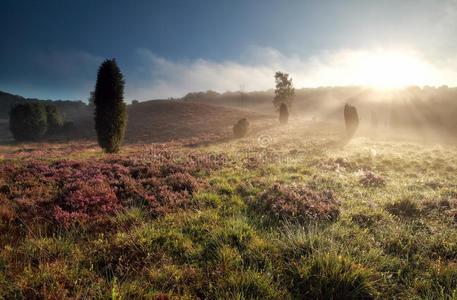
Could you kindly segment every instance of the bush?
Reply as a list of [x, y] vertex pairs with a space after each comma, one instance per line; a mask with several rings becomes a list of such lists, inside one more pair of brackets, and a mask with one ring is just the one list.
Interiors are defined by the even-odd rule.
[[42, 138], [46, 132], [47, 128], [47, 115], [46, 110], [44, 105], [40, 103], [20, 103], [13, 106], [10, 112], [9, 121], [9, 126], [12, 133], [14, 137], [17, 141], [29, 141], [38, 140]]
[[119, 68], [116, 63], [115, 59], [110, 60], [106, 59], [98, 69], [97, 80], [95, 90], [95, 127], [97, 134], [99, 145], [108, 153], [114, 153], [119, 151], [122, 140], [124, 136], [127, 119], [126, 105], [123, 100], [124, 84], [123, 76]]
[[386, 205], [386, 210], [390, 213], [396, 216], [403, 217], [415, 217], [419, 214], [420, 210], [418, 208], [417, 204], [408, 198], [405, 198], [400, 200]]
[[348, 104], [346, 104], [344, 108], [344, 116], [346, 129], [348, 136], [353, 136], [358, 127], [359, 123], [359, 119], [358, 115], [357, 110], [355, 107]]
[[62, 117], [58, 109], [55, 105], [51, 104], [45, 104], [45, 106], [47, 117], [47, 134], [54, 134], [60, 131], [61, 130], [64, 123], [62, 119]]
[[279, 114], [279, 118], [280, 124], [286, 124], [288, 123], [289, 113], [287, 104], [283, 103], [282, 103], [280, 107]]
[[258, 197], [257, 201], [250, 201], [250, 205], [251, 209], [263, 215], [266, 215], [275, 220], [280, 220], [312, 222], [326, 220], [335, 220], [339, 215], [339, 208], [340, 202], [337, 200], [332, 191], [326, 191], [319, 193], [303, 185], [297, 184], [283, 185], [276, 183]]
[[66, 133], [67, 132], [72, 131], [75, 127], [75, 123], [72, 121], [64, 121], [63, 125], [62, 126], [62, 131]]
[[329, 253], [324, 253], [308, 258], [303, 258], [297, 270], [297, 276], [294, 281], [294, 293], [298, 299], [375, 299], [375, 294], [374, 281], [369, 271], [356, 264], [351, 262], [348, 258]]
[[377, 175], [373, 172], [369, 171], [366, 171], [360, 181], [360, 183], [366, 187], [384, 187], [386, 184], [385, 179], [381, 176]]
[[240, 119], [233, 127], [233, 132], [235, 137], [237, 138], [241, 138], [245, 136], [246, 135], [250, 124], [246, 118], [242, 118], [244, 119]]

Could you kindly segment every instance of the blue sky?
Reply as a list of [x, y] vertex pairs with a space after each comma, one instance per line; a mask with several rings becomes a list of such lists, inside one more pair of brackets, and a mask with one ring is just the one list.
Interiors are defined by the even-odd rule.
[[[176, 1], [123, 1], [53, 0], [41, 1], [1, 0], [0, 5], [0, 90], [31, 97], [55, 99], [86, 99], [95, 82], [97, 68], [104, 58], [116, 58], [126, 79], [126, 99], [146, 99], [181, 96], [190, 91], [213, 89], [218, 91], [237, 90], [241, 84], [248, 90], [266, 89], [273, 86], [273, 72], [278, 68], [293, 75], [297, 87], [309, 86], [390, 83], [450, 85], [456, 84], [457, 50], [457, 2], [453, 0], [431, 1], [420, 0], [388, 1], [298, 1], [284, 0]], [[388, 77], [389, 68], [398, 66], [406, 70], [393, 70], [395, 82], [388, 81], [380, 76]]]

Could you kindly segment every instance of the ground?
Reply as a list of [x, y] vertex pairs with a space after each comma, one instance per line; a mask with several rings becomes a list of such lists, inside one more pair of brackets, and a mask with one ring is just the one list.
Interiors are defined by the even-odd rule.
[[373, 138], [362, 130], [349, 141], [340, 124], [328, 124], [292, 119], [287, 126], [275, 125], [276, 119], [259, 119], [251, 122], [254, 128], [246, 138], [230, 139], [229, 126], [224, 138], [200, 142], [127, 143], [118, 155], [103, 154], [94, 141], [18, 145], [13, 143], [0, 145], [0, 199], [1, 203], [0, 294], [7, 298], [65, 298], [250, 299], [254, 298], [269, 299], [457, 299], [457, 149], [454, 145], [424, 143], [380, 134]]

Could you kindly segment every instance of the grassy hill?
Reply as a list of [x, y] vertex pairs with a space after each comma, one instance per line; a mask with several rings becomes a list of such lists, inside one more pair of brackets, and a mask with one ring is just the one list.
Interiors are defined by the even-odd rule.
[[[230, 138], [232, 137], [232, 126], [241, 118], [248, 118], [250, 121], [274, 119], [275, 116], [232, 108], [201, 103], [185, 102], [170, 100], [152, 100], [133, 105], [128, 105], [128, 118], [125, 139], [125, 143], [136, 143], [165, 142], [175, 140], [184, 140], [197, 142], [212, 141]], [[96, 140], [93, 117], [91, 113], [84, 117], [80, 118], [75, 121], [75, 129], [69, 132], [64, 136], [53, 138], [53, 141], [82, 140]], [[7, 134], [7, 122], [0, 123], [3, 128], [0, 132]], [[256, 129], [255, 122], [252, 130]]]

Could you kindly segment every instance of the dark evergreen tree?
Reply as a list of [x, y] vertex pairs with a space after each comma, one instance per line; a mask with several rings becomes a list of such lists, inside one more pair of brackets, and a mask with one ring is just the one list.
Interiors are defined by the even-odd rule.
[[47, 117], [47, 134], [53, 134], [59, 132], [63, 125], [63, 120], [59, 110], [58, 109], [55, 105], [51, 104], [45, 104], [45, 106]]
[[98, 70], [94, 101], [95, 105], [95, 127], [97, 134], [99, 144], [107, 153], [114, 153], [119, 151], [122, 140], [124, 136], [127, 119], [126, 105], [123, 100], [124, 84], [123, 76], [119, 68], [116, 63], [115, 59], [106, 59], [101, 65]]
[[20, 103], [13, 106], [9, 115], [9, 126], [14, 138], [18, 141], [33, 141], [40, 140], [46, 132], [47, 128], [47, 115], [45, 107], [42, 103], [34, 102], [29, 102], [27, 103]]
[[279, 113], [279, 118], [280, 124], [287, 124], [288, 122], [289, 114], [288, 107], [286, 103], [282, 103], [280, 106]]
[[348, 104], [346, 104], [344, 108], [344, 116], [346, 129], [348, 136], [353, 136], [358, 127], [359, 123], [359, 119], [358, 115], [357, 110], [355, 107]]
[[238, 138], [244, 137], [246, 135], [250, 124], [246, 118], [242, 118], [244, 119], [240, 119], [233, 127], [233, 132], [235, 137]]

